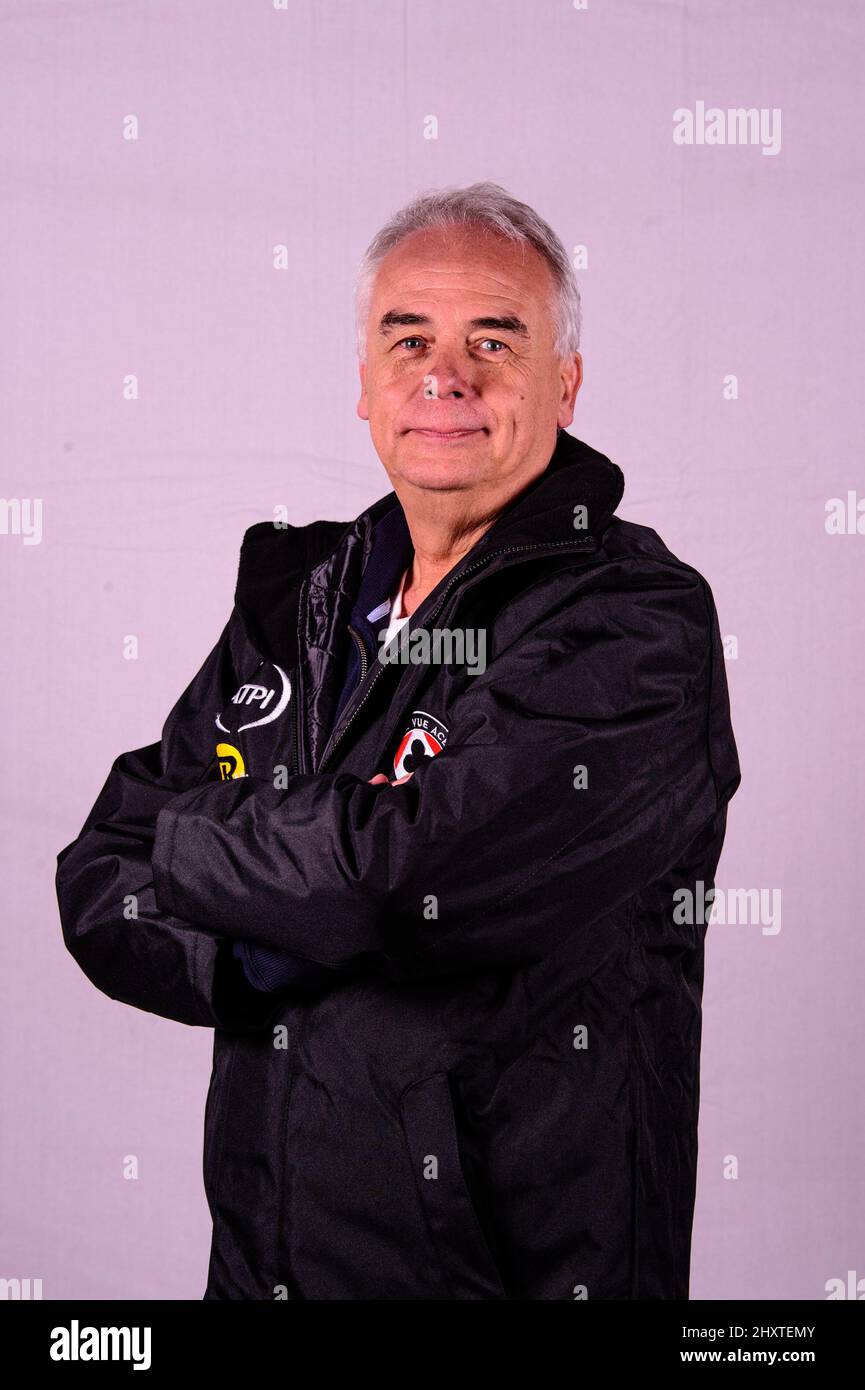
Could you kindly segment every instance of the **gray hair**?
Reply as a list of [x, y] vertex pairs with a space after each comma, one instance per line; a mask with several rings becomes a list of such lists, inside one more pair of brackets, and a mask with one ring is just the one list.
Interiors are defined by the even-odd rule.
[[480, 182], [464, 188], [448, 188], [424, 192], [391, 217], [369, 244], [361, 263], [355, 285], [355, 303], [358, 358], [365, 362], [367, 353], [366, 330], [375, 277], [382, 260], [403, 240], [415, 232], [470, 225], [485, 227], [515, 242], [527, 243], [534, 247], [550, 266], [556, 288], [551, 311], [554, 324], [554, 348], [559, 357], [569, 357], [579, 350], [581, 319], [580, 293], [570, 259], [560, 239], [544, 219], [528, 205], [514, 198], [500, 185], [490, 182]]

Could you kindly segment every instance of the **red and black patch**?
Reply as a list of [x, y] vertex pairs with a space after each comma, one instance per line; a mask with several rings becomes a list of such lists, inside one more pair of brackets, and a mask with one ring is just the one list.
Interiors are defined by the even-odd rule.
[[441, 752], [446, 745], [449, 729], [433, 716], [423, 710], [416, 710], [412, 712], [409, 726], [399, 740], [393, 763], [395, 778], [398, 779], [413, 772], [423, 765], [424, 760]]

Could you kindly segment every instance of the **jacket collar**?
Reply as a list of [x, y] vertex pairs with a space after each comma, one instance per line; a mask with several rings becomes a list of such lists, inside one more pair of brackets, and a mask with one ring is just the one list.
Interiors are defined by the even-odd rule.
[[[320, 521], [301, 527], [261, 523], [247, 530], [241, 552], [235, 600], [249, 632], [265, 654], [281, 664], [291, 659], [292, 636], [297, 629], [299, 587], [304, 577], [318, 593], [329, 590], [338, 600], [339, 620], [346, 621], [356, 604], [355, 616], [368, 626], [364, 604], [370, 594], [369, 609], [392, 590], [410, 554], [410, 538], [404, 513], [396, 493], [392, 490], [350, 523]], [[497, 552], [564, 544], [576, 540], [599, 542], [623, 495], [623, 473], [610, 459], [560, 428], [553, 454], [545, 472], [508, 505], [448, 579], [449, 584], [465, 569]], [[319, 617], [323, 616], [321, 603], [316, 606]]]
[[559, 427], [555, 449], [546, 470], [502, 512], [472, 552], [473, 559], [503, 547], [561, 542], [579, 536], [599, 542], [622, 498], [624, 487], [623, 472], [608, 458]]
[[[501, 514], [464, 560], [472, 565], [492, 552], [574, 539], [575, 535], [597, 540], [606, 528], [623, 492], [623, 478], [618, 466], [559, 428], [556, 447], [545, 472]], [[351, 625], [373, 650], [378, 630], [386, 624], [379, 609], [392, 597], [412, 554], [411, 537], [403, 509], [395, 492], [389, 493], [357, 520], [360, 527], [367, 526], [369, 539], [358, 593], [351, 615]]]
[[[546, 470], [504, 509], [481, 539], [465, 558], [474, 562], [491, 551], [516, 546], [562, 542], [579, 533], [586, 539], [600, 540], [624, 493], [624, 479], [621, 470], [607, 457], [559, 427], [555, 448]], [[352, 528], [364, 543], [364, 568], [374, 552], [381, 553], [376, 541], [377, 530], [382, 524], [400, 545], [402, 555], [408, 530], [403, 510], [393, 490], [360, 515]], [[398, 523], [393, 516], [395, 511], [402, 519]]]

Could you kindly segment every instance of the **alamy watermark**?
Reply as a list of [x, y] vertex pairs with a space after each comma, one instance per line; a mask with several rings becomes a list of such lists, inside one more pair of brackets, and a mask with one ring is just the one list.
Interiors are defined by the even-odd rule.
[[0, 498], [0, 535], [12, 535], [22, 537], [24, 545], [37, 545], [41, 543], [43, 533], [42, 520], [43, 499], [39, 498]]
[[382, 664], [421, 665], [427, 666], [440, 665], [465, 666], [469, 675], [482, 674], [486, 669], [486, 630], [471, 628], [418, 628], [411, 631], [406, 624], [390, 642], [386, 643], [387, 629], [382, 630], [377, 634], [379, 642], [378, 659]]
[[77, 1319], [72, 1319], [70, 1327], [58, 1326], [51, 1330], [50, 1359], [57, 1361], [132, 1361], [134, 1370], [149, 1370], [151, 1363], [151, 1327], [99, 1327], [86, 1325], [82, 1327]]
[[761, 145], [763, 155], [777, 155], [781, 147], [781, 108], [727, 108], [707, 107], [703, 100], [697, 100], [693, 111], [689, 108], [677, 108], [673, 113], [673, 142], [678, 145]]
[[702, 881], [696, 881], [694, 889], [682, 888], [673, 893], [673, 921], [678, 924], [761, 925], [762, 935], [775, 935], [781, 930], [780, 911], [781, 890], [777, 888], [731, 888], [725, 889], [707, 888]]

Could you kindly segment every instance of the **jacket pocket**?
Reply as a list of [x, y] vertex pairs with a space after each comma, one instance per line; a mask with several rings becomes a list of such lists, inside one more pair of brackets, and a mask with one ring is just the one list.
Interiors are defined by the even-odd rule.
[[400, 1101], [401, 1120], [419, 1195], [446, 1283], [454, 1299], [483, 1299], [507, 1297], [500, 1275], [481, 1228], [461, 1166], [455, 1119], [447, 1073], [437, 1073], [412, 1084], [402, 1095]]

